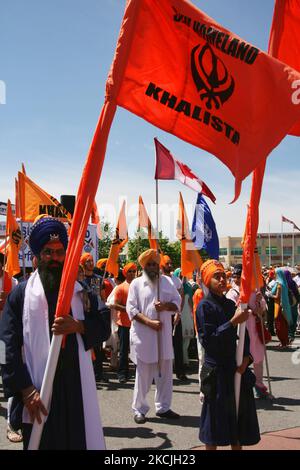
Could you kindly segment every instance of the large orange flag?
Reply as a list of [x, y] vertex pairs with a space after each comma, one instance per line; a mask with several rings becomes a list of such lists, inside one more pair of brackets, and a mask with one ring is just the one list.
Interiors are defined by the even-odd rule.
[[[113, 67], [108, 82], [108, 96], [125, 108], [164, 130], [217, 156], [231, 171], [236, 179], [236, 195], [239, 191], [241, 181], [253, 171], [283, 139], [291, 127], [300, 117], [300, 106], [292, 103], [292, 84], [300, 78], [300, 74], [226, 29], [186, 0], [130, 0], [127, 5]], [[129, 56], [120, 90], [117, 94], [114, 85], [119, 73], [120, 49], [124, 44], [124, 31], [130, 18], [132, 4], [136, 4], [137, 12], [132, 44], [128, 52]]]
[[8, 239], [8, 243], [6, 249], [6, 261], [5, 270], [10, 277], [12, 277], [20, 272], [20, 268], [18, 255], [21, 245], [21, 232], [12, 211], [11, 204], [10, 200], [8, 200], [7, 208], [6, 231], [6, 236]]
[[117, 225], [114, 239], [111, 246], [107, 262], [106, 263], [105, 271], [113, 274], [115, 278], [118, 276], [119, 266], [118, 260], [120, 251], [125, 245], [128, 241], [128, 234], [126, 221], [125, 208], [125, 201], [124, 201], [120, 212]]
[[[300, 0], [275, 0], [275, 5], [269, 43], [269, 53], [274, 57], [294, 68], [296, 70], [300, 72]], [[290, 129], [289, 134], [297, 136], [300, 136], [300, 120]], [[294, 95], [294, 100], [300, 102], [300, 82], [295, 82], [294, 87], [295, 88]]]
[[139, 196], [139, 216], [138, 229], [142, 228], [146, 228], [148, 232], [148, 237], [150, 245], [150, 248], [159, 251], [161, 254], [161, 249], [159, 245], [159, 243], [156, 237], [155, 231], [152, 225], [151, 221], [145, 208], [143, 200], [141, 196]]
[[193, 242], [190, 236], [189, 226], [187, 216], [184, 205], [182, 195], [180, 192], [179, 205], [179, 211], [177, 229], [177, 237], [181, 242], [181, 275], [187, 277], [191, 277], [194, 271], [200, 268], [203, 262], [201, 257], [198, 251], [195, 247]]
[[33, 222], [40, 214], [45, 214], [61, 219], [59, 220], [71, 221], [72, 217], [70, 213], [52, 196], [50, 195], [30, 179], [27, 175], [22, 172], [18, 172], [18, 186], [20, 206], [18, 209], [20, 212], [21, 217], [23, 221]]

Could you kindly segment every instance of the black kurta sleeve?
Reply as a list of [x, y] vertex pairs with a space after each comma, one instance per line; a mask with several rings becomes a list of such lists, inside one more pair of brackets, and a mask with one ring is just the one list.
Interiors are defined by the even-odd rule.
[[230, 350], [231, 352], [231, 344], [236, 334], [235, 330], [231, 322], [229, 320], [218, 327], [217, 320], [217, 313], [214, 307], [210, 302], [202, 301], [198, 306], [196, 313], [197, 326], [199, 339], [207, 354], [209, 356], [222, 359], [221, 358], [227, 355]]
[[2, 343], [2, 351], [1, 364], [4, 393], [6, 397], [12, 396], [19, 393], [24, 389], [32, 385], [31, 377], [26, 366], [23, 361], [22, 355], [23, 337], [23, 327], [22, 322], [24, 298], [25, 287], [25, 283], [20, 283], [10, 294], [7, 299], [0, 322], [0, 339]]
[[89, 294], [90, 304], [91, 302], [91, 308], [89, 312], [85, 312], [85, 316], [84, 325], [85, 331], [82, 336], [86, 351], [100, 344], [105, 341], [110, 337], [111, 333], [111, 315], [109, 307], [105, 307], [98, 309], [98, 301], [97, 297], [93, 294]]

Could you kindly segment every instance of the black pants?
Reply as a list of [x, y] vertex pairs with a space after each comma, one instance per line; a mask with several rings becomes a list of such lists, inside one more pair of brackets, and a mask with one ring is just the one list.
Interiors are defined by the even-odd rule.
[[118, 328], [118, 333], [120, 344], [119, 361], [118, 376], [127, 378], [128, 377], [129, 369], [128, 357], [129, 351], [129, 337], [130, 327], [120, 326]]
[[[183, 346], [182, 327], [181, 320], [180, 320], [175, 329], [175, 333], [173, 337], [174, 360], [175, 372], [176, 376], [184, 375], [185, 373], [183, 359]], [[172, 323], [174, 329], [174, 320], [175, 316], [172, 316]]]
[[270, 298], [268, 298], [268, 303], [267, 322], [267, 327], [270, 334], [274, 334], [274, 299]]
[[96, 377], [102, 377], [103, 375], [103, 366], [104, 354], [102, 346], [102, 343], [101, 345], [94, 347], [95, 360], [94, 363], [94, 370]]

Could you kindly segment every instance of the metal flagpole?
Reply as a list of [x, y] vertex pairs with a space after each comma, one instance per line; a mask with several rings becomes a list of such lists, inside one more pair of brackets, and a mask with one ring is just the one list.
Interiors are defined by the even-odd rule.
[[283, 220], [282, 218], [281, 225], [281, 254], [282, 262], [282, 266], [284, 266], [284, 262], [283, 249]]
[[[159, 200], [158, 193], [158, 179], [156, 179], [156, 222], [157, 242], [158, 244], [159, 234], [159, 225], [158, 200]], [[160, 338], [161, 340], [160, 330], [158, 330], [157, 333], [158, 356], [158, 367], [159, 377], [161, 377], [161, 357]], [[160, 271], [159, 271], [158, 271], [157, 292], [157, 300], [159, 303], [160, 299]], [[160, 321], [160, 312], [157, 312], [157, 320]], [[160, 266], [159, 269], [160, 270]]]
[[272, 258], [271, 247], [271, 242], [270, 227], [270, 221], [269, 224], [269, 268], [272, 264], [271, 259]]
[[293, 224], [292, 240], [292, 268], [294, 268], [295, 264], [295, 243], [294, 230], [294, 226]]

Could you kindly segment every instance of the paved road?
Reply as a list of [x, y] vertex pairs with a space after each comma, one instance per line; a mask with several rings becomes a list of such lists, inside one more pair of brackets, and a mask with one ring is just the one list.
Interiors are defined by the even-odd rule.
[[[173, 404], [172, 408], [182, 416], [179, 421], [171, 422], [166, 422], [155, 416], [154, 403], [154, 386], [149, 395], [149, 403], [151, 407], [146, 424], [139, 426], [134, 423], [131, 408], [133, 381], [123, 385], [119, 384], [114, 373], [109, 372], [111, 383], [103, 386], [99, 385], [98, 395], [107, 447], [109, 450], [124, 449], [159, 449], [163, 450], [172, 449], [189, 449], [199, 446], [198, 433], [199, 418], [201, 409], [199, 401], [199, 389], [196, 370], [196, 361], [192, 362], [194, 369], [189, 376], [191, 382], [186, 385], [179, 384], [175, 377], [174, 382]], [[277, 351], [274, 347], [278, 341], [273, 341], [268, 348], [272, 383], [272, 390], [276, 400], [272, 403], [264, 400], [256, 400], [261, 433], [299, 427], [300, 423], [300, 348], [297, 355], [296, 348], [300, 346], [300, 337], [290, 351]], [[1, 392], [0, 399], [2, 406], [0, 410], [0, 449], [20, 449], [21, 445], [11, 444], [6, 438], [5, 401]], [[298, 365], [292, 361], [293, 356]]]

